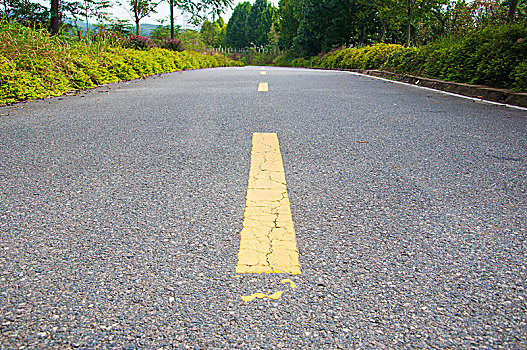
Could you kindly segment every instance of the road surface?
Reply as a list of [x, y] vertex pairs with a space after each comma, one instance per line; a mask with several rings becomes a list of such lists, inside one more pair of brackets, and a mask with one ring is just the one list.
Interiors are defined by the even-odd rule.
[[[526, 256], [527, 216], [527, 110], [497, 106], [349, 73], [300, 69], [247, 67], [188, 71], [100, 87], [83, 93], [0, 108], [0, 348], [150, 348], [203, 349], [226, 348], [263, 349], [286, 348], [527, 348]], [[240, 234], [250, 217], [245, 211], [254, 134], [277, 135], [283, 170], [270, 170], [285, 176], [299, 262], [290, 273], [237, 273]], [[256, 299], [245, 302], [241, 297], [252, 296]]]

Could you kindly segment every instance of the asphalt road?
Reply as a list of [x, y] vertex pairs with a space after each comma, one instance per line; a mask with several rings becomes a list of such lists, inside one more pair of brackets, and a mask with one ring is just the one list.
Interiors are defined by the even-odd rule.
[[[349, 73], [268, 67], [263, 77], [258, 67], [189, 71], [101, 87], [81, 94], [0, 108], [0, 348], [242, 348], [246, 349], [415, 348], [527, 348], [527, 241], [527, 111], [473, 101]], [[251, 138], [254, 132], [278, 133], [299, 254], [301, 275], [235, 275], [250, 164]], [[239, 297], [257, 292], [270, 293], [285, 291], [278, 300], [258, 299], [245, 304]], [[297, 283], [294, 290], [279, 282], [286, 277]], [[269, 92], [257, 92], [259, 82], [268, 82]]]

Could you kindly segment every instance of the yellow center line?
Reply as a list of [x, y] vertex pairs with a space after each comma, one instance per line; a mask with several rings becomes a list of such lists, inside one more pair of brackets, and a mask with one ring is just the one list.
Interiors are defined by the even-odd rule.
[[236, 273], [279, 273], [300, 274], [300, 268], [294, 228], [287, 191], [283, 164], [276, 133], [253, 133], [251, 163], [243, 225], [236, 269]]
[[256, 91], [261, 92], [268, 92], [268, 83], [259, 83], [258, 90]]
[[260, 74], [262, 75], [266, 75], [266, 71], [261, 71]]

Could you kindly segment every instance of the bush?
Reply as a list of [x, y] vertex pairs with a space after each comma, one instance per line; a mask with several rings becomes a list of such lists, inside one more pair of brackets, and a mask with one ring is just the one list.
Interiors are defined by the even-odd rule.
[[163, 39], [162, 41], [161, 39], [159, 46], [162, 48], [173, 51], [180, 52], [186, 50], [183, 46], [182, 41], [178, 39]]
[[128, 37], [124, 43], [123, 47], [139, 50], [144, 50], [152, 48], [156, 46], [155, 44], [150, 38], [142, 36], [137, 35], [133, 35]]
[[350, 48], [333, 51], [320, 58], [320, 66], [326, 68], [366, 69], [379, 69], [386, 61], [388, 56], [393, 53], [401, 50], [404, 48], [399, 45], [383, 44], [376, 44], [371, 46], [366, 46], [358, 48]]
[[393, 52], [387, 56], [385, 62], [381, 65], [380, 69], [390, 71], [396, 73], [402, 73], [418, 75], [424, 75], [424, 66], [429, 55], [428, 51], [420, 47], [412, 47], [410, 48], [403, 48]]
[[74, 42], [66, 42], [56, 37], [52, 37], [45, 31], [35, 31], [13, 23], [0, 22], [0, 105], [52, 96], [59, 96], [68, 91], [90, 88], [102, 84], [134, 79], [144, 76], [188, 69], [224, 66], [237, 66], [242, 65], [219, 54], [206, 55], [194, 52], [177, 52], [159, 48], [152, 48], [148, 50], [137, 50], [113, 45], [112, 38], [89, 38]]
[[292, 65], [292, 58], [286, 54], [282, 55], [278, 55], [280, 56], [276, 57], [273, 63], [275, 66], [288, 67]]
[[516, 83], [515, 78], [516, 74], [510, 75], [527, 60], [527, 42], [523, 39], [527, 37], [527, 28], [520, 25], [503, 25], [501, 26], [489, 26], [478, 32], [474, 32], [460, 39], [452, 45], [447, 46], [439, 44], [432, 44], [428, 49], [431, 54], [425, 65], [425, 73], [438, 78], [475, 84], [481, 84], [501, 88], [513, 88]]
[[515, 69], [511, 72], [510, 78], [513, 82], [513, 84], [512, 89], [516, 91], [525, 92], [527, 92], [527, 60], [525, 60], [517, 65]]
[[[289, 61], [292, 66], [353, 69], [383, 69], [398, 73], [419, 75], [463, 83], [480, 84], [498, 88], [505, 88], [517, 91], [527, 92], [527, 26], [516, 24], [514, 25], [488, 26], [481, 30], [458, 38], [452, 37], [443, 39], [425, 46], [406, 48], [400, 45], [378, 44], [370, 46], [332, 51], [322, 56], [316, 56], [310, 59], [299, 58]], [[281, 58], [278, 62], [289, 62]]]

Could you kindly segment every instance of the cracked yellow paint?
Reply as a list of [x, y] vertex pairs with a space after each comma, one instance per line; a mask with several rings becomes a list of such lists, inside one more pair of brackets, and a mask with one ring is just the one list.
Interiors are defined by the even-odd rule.
[[300, 274], [300, 268], [294, 228], [287, 191], [284, 170], [276, 133], [253, 133], [251, 163], [243, 225], [236, 269], [236, 274], [247, 273], [281, 273]]
[[261, 92], [268, 92], [268, 83], [259, 83], [258, 90], [256, 91]]
[[292, 280], [288, 279], [283, 279], [282, 281], [281, 279], [281, 284], [289, 283], [291, 288], [291, 289], [295, 289], [296, 287], [296, 285]]
[[251, 295], [247, 296], [241, 296], [241, 299], [246, 303], [251, 301], [255, 299], [261, 299], [266, 298], [274, 300], [276, 300], [280, 298], [284, 292], [283, 291], [279, 291], [268, 295], [261, 293], [255, 293]]

